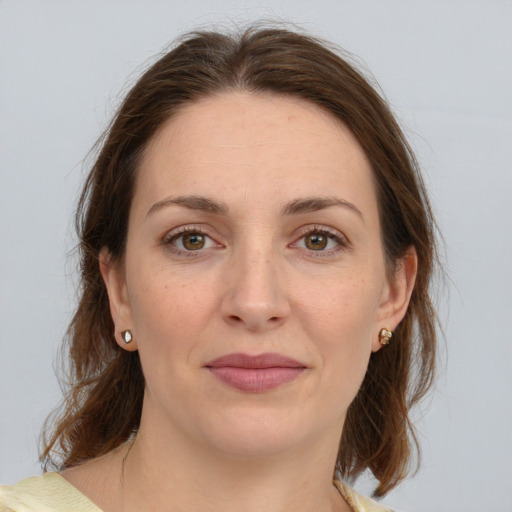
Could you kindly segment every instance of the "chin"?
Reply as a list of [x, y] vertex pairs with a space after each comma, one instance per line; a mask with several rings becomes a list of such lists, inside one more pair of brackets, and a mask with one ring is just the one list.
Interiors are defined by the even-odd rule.
[[311, 434], [306, 427], [307, 422], [294, 420], [293, 416], [285, 414], [281, 411], [277, 416], [266, 411], [250, 411], [244, 413], [240, 412], [234, 417], [229, 418], [225, 417], [222, 421], [209, 424], [204, 432], [204, 440], [213, 447], [229, 456], [238, 457], [261, 457], [277, 455], [299, 446], [307, 441]]

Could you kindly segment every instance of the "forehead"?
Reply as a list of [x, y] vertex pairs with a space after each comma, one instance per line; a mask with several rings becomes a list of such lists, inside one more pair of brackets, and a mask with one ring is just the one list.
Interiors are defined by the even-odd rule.
[[289, 200], [295, 196], [340, 194], [347, 200], [356, 199], [347, 196], [364, 195], [366, 200], [376, 200], [370, 164], [352, 132], [330, 113], [311, 103], [291, 97], [235, 91], [203, 99], [187, 106], [164, 124], [150, 142], [142, 160], [137, 181], [137, 196], [144, 195], [148, 201], [159, 201], [167, 194], [198, 194], [211, 195], [212, 191], [223, 194], [233, 191], [243, 192], [245, 199], [253, 201], [253, 205], [264, 200], [265, 193], [272, 193], [272, 201]]

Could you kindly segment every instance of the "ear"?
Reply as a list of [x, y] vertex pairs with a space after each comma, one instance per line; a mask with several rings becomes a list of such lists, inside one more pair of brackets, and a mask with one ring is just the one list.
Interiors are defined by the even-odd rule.
[[[110, 253], [104, 246], [100, 252], [99, 261], [100, 271], [107, 289], [109, 300], [110, 309], [115, 327], [115, 338], [117, 343], [124, 349], [128, 351], [133, 351], [137, 350], [136, 337], [133, 332], [133, 323], [130, 304], [126, 286], [124, 273], [119, 264], [114, 262]], [[133, 339], [129, 344], [124, 341], [122, 334], [126, 330], [132, 330]]]
[[375, 352], [382, 348], [379, 338], [379, 332], [383, 327], [393, 332], [406, 314], [410, 299], [413, 291], [417, 273], [418, 260], [416, 250], [412, 245], [407, 249], [403, 259], [397, 262], [397, 267], [392, 276], [389, 277], [388, 282], [383, 291], [381, 302], [378, 309], [377, 319], [372, 340], [372, 351]]

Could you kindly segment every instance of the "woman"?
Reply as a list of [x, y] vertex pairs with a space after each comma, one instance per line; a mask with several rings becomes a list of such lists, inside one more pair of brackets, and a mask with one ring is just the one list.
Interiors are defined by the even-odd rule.
[[77, 215], [81, 257], [82, 296], [69, 330], [72, 385], [62, 414], [47, 437], [42, 458], [46, 466], [58, 470], [0, 490], [0, 510], [119, 510], [370, 511], [389, 510], [351, 491], [341, 479], [352, 480], [369, 468], [379, 482], [374, 496], [382, 496], [404, 479], [415, 440], [407, 412], [431, 385], [435, 355], [435, 317], [428, 293], [435, 257], [432, 216], [420, 175], [408, 146], [388, 107], [361, 74], [317, 39], [284, 30], [252, 28], [237, 36], [200, 32], [189, 35], [147, 71], [129, 93], [106, 134], [101, 150], [83, 189]]

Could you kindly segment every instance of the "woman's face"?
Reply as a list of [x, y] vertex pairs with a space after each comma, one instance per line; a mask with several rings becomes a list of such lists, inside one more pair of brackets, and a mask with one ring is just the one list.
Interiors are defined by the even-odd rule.
[[359, 389], [372, 351], [379, 351], [378, 332], [382, 327], [394, 329], [405, 312], [415, 269], [404, 264], [390, 283], [382, 249], [376, 193], [369, 163], [351, 132], [330, 114], [301, 100], [277, 96], [232, 92], [195, 102], [165, 124], [150, 143], [139, 168], [130, 216], [125, 259], [121, 268], [102, 266], [117, 332], [130, 329], [135, 340], [124, 348], [139, 351], [146, 382], [142, 424], [224, 453], [246, 455], [278, 453], [294, 446], [311, 445], [321, 439], [339, 439], [347, 409]]

